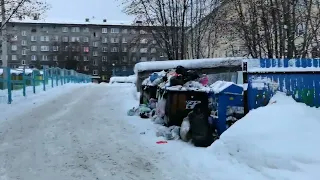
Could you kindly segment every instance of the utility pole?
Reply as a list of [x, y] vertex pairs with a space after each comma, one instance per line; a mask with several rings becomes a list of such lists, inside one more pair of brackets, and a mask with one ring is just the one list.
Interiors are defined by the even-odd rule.
[[[4, 81], [8, 76], [7, 75], [7, 70], [6, 68], [8, 67], [7, 50], [7, 35], [6, 24], [3, 23], [6, 23], [6, 13], [5, 4], [5, 0], [1, 0], [1, 24], [2, 28], [1, 31], [2, 49], [2, 55], [1, 55], [3, 71], [3, 77]], [[3, 83], [3, 88], [5, 89], [7, 84], [5, 83]]]

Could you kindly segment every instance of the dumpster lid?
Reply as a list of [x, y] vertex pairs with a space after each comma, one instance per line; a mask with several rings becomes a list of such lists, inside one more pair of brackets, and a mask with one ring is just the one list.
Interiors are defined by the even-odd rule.
[[240, 85], [238, 85], [232, 82], [224, 81], [217, 81], [211, 85], [210, 86], [210, 90], [214, 92], [215, 94], [222, 93], [227, 93], [242, 94], [243, 92], [243, 87]]

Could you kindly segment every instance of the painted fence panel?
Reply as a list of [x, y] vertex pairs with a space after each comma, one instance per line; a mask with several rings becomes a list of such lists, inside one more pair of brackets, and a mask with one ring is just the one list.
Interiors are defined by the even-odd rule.
[[258, 60], [253, 60], [253, 62], [248, 62], [247, 77], [248, 87], [247, 91], [248, 95], [248, 106], [249, 110], [264, 106], [268, 103], [270, 99], [277, 90], [291, 96], [298, 102], [301, 102], [313, 107], [320, 107], [320, 59], [290, 59], [292, 60], [284, 59], [260, 59]]

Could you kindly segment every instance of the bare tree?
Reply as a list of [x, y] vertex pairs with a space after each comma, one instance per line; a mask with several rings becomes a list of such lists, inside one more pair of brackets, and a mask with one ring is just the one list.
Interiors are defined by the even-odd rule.
[[[202, 21], [202, 19], [208, 15], [214, 8], [217, 4], [218, 0], [183, 0], [179, 1], [169, 0], [123, 0], [125, 5], [125, 13], [136, 16], [137, 20], [141, 20], [145, 25], [152, 26], [156, 26], [155, 30], [152, 33], [158, 44], [164, 50], [167, 55], [168, 59], [184, 59], [186, 54], [187, 47], [187, 43], [197, 41], [199, 42], [199, 33], [202, 38], [202, 28], [194, 29], [192, 28], [201, 22], [205, 23], [208, 21]], [[191, 33], [191, 37], [187, 37], [187, 32]], [[202, 23], [201, 27], [205, 26]], [[191, 40], [186, 39], [191, 38]]]
[[236, 28], [238, 29], [250, 55], [255, 58], [261, 58], [265, 57], [272, 58], [304, 58], [309, 57], [312, 52], [318, 49], [319, 45], [320, 11], [319, 0], [235, 0], [229, 2], [234, 4], [234, 10], [238, 16]]

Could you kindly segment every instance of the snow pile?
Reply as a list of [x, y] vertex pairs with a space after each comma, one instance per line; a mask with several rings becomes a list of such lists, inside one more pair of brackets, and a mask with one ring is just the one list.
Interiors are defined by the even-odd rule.
[[203, 59], [183, 60], [178, 60], [162, 61], [142, 62], [136, 64], [134, 68], [134, 72], [136, 73], [151, 70], [157, 71], [158, 70], [163, 70], [172, 69], [178, 66], [182, 66], [186, 68], [187, 69], [193, 69], [210, 68], [217, 67], [222, 66], [220, 67], [226, 66], [230, 67], [237, 66], [241, 66], [242, 64], [242, 60], [245, 58], [239, 57], [237, 58], [223, 58]]
[[[211, 85], [210, 86], [210, 91], [212, 91], [217, 94], [218, 93], [219, 93], [227, 88], [232, 85], [236, 85], [237, 84], [234, 84], [236, 83], [225, 81], [217, 81]], [[238, 86], [239, 86], [241, 85], [237, 85], [237, 87]]]
[[[10, 69], [11, 74], [15, 74], [18, 75], [23, 73], [23, 69], [19, 68], [17, 69]], [[25, 74], [27, 75], [31, 74], [34, 70], [38, 70], [36, 69], [31, 69], [27, 68], [29, 69], [25, 69]], [[2, 69], [0, 69], [0, 75], [2, 75], [4, 70]], [[41, 75], [42, 73], [43, 75], [43, 71], [39, 71]]]
[[110, 78], [110, 83], [136, 83], [137, 77], [136, 75], [132, 75], [130, 76], [115, 76]]
[[295, 102], [291, 97], [288, 97], [281, 93], [277, 93], [271, 100], [268, 106], [252, 110], [249, 114], [239, 121], [235, 123], [232, 127], [222, 134], [221, 138], [212, 145], [209, 150], [220, 159], [238, 162], [244, 164], [265, 176], [266, 179], [295, 179], [299, 180], [304, 179], [318, 179], [320, 176], [318, 169], [320, 169], [320, 146], [317, 142], [320, 135], [320, 110], [315, 108], [310, 108], [304, 104]]

